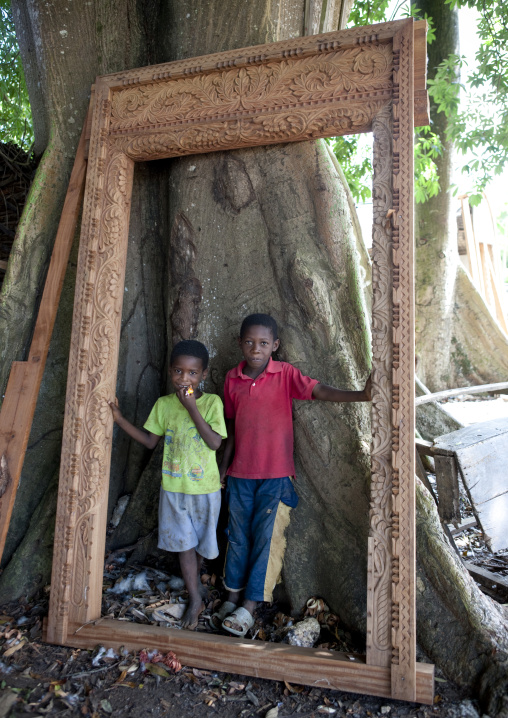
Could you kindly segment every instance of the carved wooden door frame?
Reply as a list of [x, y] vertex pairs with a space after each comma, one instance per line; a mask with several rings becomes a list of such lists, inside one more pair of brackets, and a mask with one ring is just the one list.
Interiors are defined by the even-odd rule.
[[[411, 19], [307, 37], [128, 71], [97, 78], [78, 265], [68, 378], [47, 641], [78, 647], [102, 644], [138, 649], [145, 646], [176, 650], [181, 663], [295, 682], [433, 703], [433, 666], [415, 663], [414, 384], [413, 215], [414, 27], [418, 25], [421, 51], [422, 26]], [[107, 402], [115, 394], [130, 207], [134, 162], [191, 154], [371, 131], [374, 135], [372, 479], [367, 610], [367, 654], [365, 663], [341, 654], [101, 619], [101, 599], [113, 420]], [[419, 51], [417, 79], [417, 124], [425, 124], [425, 67]]]

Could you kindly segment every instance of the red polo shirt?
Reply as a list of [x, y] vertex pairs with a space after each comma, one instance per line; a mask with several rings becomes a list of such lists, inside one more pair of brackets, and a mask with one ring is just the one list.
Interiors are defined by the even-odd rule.
[[318, 381], [302, 374], [297, 368], [287, 362], [277, 362], [270, 359], [265, 369], [255, 380], [242, 373], [247, 362], [242, 362], [226, 375], [224, 394], [225, 416], [235, 420], [235, 452], [232, 464], [227, 471], [229, 475], [241, 478], [258, 479], [277, 478], [294, 475], [293, 442], [292, 399], [308, 400], [312, 399], [312, 391]]

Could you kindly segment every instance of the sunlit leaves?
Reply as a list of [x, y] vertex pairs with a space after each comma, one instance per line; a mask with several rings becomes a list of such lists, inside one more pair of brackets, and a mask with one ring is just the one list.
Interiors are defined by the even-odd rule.
[[[429, 93], [439, 109], [446, 113], [448, 120], [447, 133], [458, 152], [468, 156], [462, 170], [471, 180], [472, 193], [469, 198], [471, 204], [477, 204], [481, 199], [481, 194], [493, 177], [502, 173], [508, 161], [508, 5], [498, 0], [445, 0], [453, 7], [475, 7], [479, 13], [477, 29], [480, 45], [475, 57], [475, 67], [469, 70], [462, 59], [452, 56], [441, 64], [434, 82], [429, 84]], [[463, 85], [459, 105], [458, 100], [458, 85], [453, 76], [453, 63], [457, 69], [461, 65]]]
[[432, 197], [437, 195], [440, 191], [439, 178], [436, 165], [434, 161], [438, 156], [442, 154], [443, 148], [440, 139], [436, 134], [432, 132], [430, 127], [422, 127], [417, 129], [415, 134], [414, 157], [414, 167], [415, 181], [414, 185], [415, 199], [416, 203], [423, 203]]
[[350, 136], [337, 137], [327, 139], [335, 155], [345, 174], [349, 187], [354, 198], [358, 202], [362, 202], [371, 197], [371, 191], [372, 165], [371, 154], [368, 147], [361, 146], [359, 140], [359, 136], [352, 135]]
[[0, 138], [3, 143], [14, 142], [28, 151], [33, 141], [32, 119], [18, 45], [11, 13], [9, 0], [0, 0]]

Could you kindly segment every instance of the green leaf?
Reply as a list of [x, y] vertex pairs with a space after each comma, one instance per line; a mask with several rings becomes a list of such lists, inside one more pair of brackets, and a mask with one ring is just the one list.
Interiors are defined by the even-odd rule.
[[145, 666], [147, 671], [154, 675], [157, 675], [164, 678], [170, 678], [170, 673], [160, 665], [151, 663], [147, 663]]
[[103, 710], [108, 713], [112, 713], [113, 709], [110, 702], [106, 699], [102, 699], [100, 702], [100, 705]]

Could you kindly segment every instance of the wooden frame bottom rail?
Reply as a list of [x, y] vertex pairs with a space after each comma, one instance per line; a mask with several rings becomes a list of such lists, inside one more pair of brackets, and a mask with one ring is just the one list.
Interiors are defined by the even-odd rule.
[[[114, 619], [98, 619], [97, 623], [80, 626], [70, 626], [65, 644], [72, 647], [93, 648], [99, 644], [116, 649], [122, 646], [131, 651], [138, 651], [144, 648], [153, 648], [163, 652], [174, 651], [182, 664], [203, 669], [213, 670], [312, 686], [391, 698], [391, 669], [367, 665], [359, 659], [353, 660], [343, 653], [235, 638], [119, 621]], [[434, 665], [416, 663], [416, 702], [432, 705], [434, 692]]]

